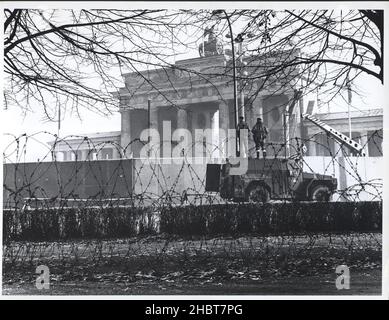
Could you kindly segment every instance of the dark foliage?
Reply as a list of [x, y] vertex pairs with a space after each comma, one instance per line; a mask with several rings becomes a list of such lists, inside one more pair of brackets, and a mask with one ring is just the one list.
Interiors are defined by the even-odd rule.
[[360, 232], [371, 231], [381, 231], [382, 225], [382, 202], [339, 202], [317, 203], [275, 203], [263, 205], [243, 204], [208, 206], [190, 206], [182, 208], [166, 208], [162, 210], [161, 219], [161, 232], [183, 235], [203, 235], [270, 234], [287, 234], [313, 232], [333, 232], [356, 231]]
[[31, 210], [4, 210], [3, 222], [4, 240], [48, 241], [57, 240], [82, 239], [122, 238], [142, 234], [147, 234], [154, 233], [156, 229], [154, 225], [154, 216], [150, 209], [145, 208], [125, 207], [103, 207], [95, 208], [85, 207], [83, 208], [39, 209]]
[[257, 235], [306, 233], [317, 232], [343, 232], [348, 231], [361, 232], [382, 231], [382, 202], [330, 202], [328, 203], [272, 203], [264, 205], [244, 204], [231, 204], [207, 206], [195, 206], [163, 207], [160, 213], [153, 212], [152, 208], [118, 207], [42, 209], [30, 210], [4, 210], [3, 230], [4, 240], [21, 240], [38, 241], [80, 239], [122, 238], [160, 232], [169, 234], [186, 235], [232, 235], [253, 234]]

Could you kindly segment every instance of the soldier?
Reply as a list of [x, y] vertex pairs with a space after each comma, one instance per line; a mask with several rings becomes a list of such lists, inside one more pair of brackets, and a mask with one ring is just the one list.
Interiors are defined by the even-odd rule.
[[[248, 136], [249, 128], [247, 124], [244, 120], [244, 117], [242, 116], [239, 117], [239, 122], [237, 126], [237, 138], [239, 142], [239, 148], [242, 148], [242, 150], [239, 149], [239, 154], [241, 157], [245, 157], [248, 149]], [[241, 135], [240, 129], [246, 129], [247, 131], [247, 135]]]
[[257, 121], [255, 125], [251, 131], [252, 131], [253, 136], [255, 144], [257, 158], [259, 158], [259, 151], [262, 150], [263, 155], [264, 159], [266, 157], [265, 140], [267, 138], [268, 132], [267, 128], [263, 125], [262, 120], [261, 118], [257, 118]]

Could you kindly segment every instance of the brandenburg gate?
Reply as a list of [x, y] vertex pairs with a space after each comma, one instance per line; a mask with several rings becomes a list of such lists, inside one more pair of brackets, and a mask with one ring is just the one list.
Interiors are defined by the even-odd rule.
[[[200, 57], [177, 61], [173, 66], [123, 74], [125, 86], [119, 90], [121, 121], [120, 145], [125, 150], [123, 156], [136, 158], [140, 157], [140, 151], [145, 142], [140, 141], [141, 132], [147, 128], [157, 129], [161, 137], [161, 158], [165, 143], [176, 145], [176, 141], [171, 142], [171, 134], [166, 134], [166, 130], [186, 129], [194, 135], [194, 129], [212, 129], [212, 146], [209, 150], [205, 145], [205, 151], [215, 158], [219, 157], [222, 143], [219, 133], [220, 129], [226, 130], [234, 129], [235, 119], [232, 68], [231, 58], [220, 52], [220, 46], [215, 46], [203, 51]], [[298, 107], [291, 108], [294, 93], [294, 89], [289, 81], [293, 76], [293, 71], [283, 79], [275, 79], [261, 76], [266, 68], [271, 67], [272, 63], [278, 56], [268, 57], [257, 55], [245, 57], [245, 64], [238, 65], [237, 70], [238, 91], [239, 103], [237, 110], [239, 115], [243, 115], [250, 129], [254, 126], [257, 117], [262, 117], [270, 132], [268, 143], [282, 143], [286, 137], [299, 135], [297, 123], [300, 119]], [[253, 143], [249, 137], [249, 148], [253, 149]], [[166, 128], [166, 121], [170, 121], [171, 126]]]

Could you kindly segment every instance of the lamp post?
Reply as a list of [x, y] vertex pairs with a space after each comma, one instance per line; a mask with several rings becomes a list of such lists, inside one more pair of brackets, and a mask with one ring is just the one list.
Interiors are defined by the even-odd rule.
[[[237, 128], [238, 119], [236, 118], [238, 117], [237, 112], [238, 99], [237, 92], [236, 69], [235, 52], [234, 41], [231, 23], [228, 15], [225, 10], [215, 10], [211, 12], [213, 16], [216, 15], [223, 13], [227, 21], [229, 29], [230, 35], [232, 54], [233, 77], [233, 86], [234, 108], [234, 127]], [[239, 152], [238, 147], [239, 149], [237, 138], [235, 139], [236, 147], [236, 156], [239, 156]]]
[[[234, 126], [236, 130], [238, 123], [238, 93], [236, 74], [236, 65], [235, 50], [235, 46], [234, 41], [240, 44], [240, 51], [242, 54], [242, 47], [243, 37], [246, 33], [241, 33], [234, 39], [233, 35], [231, 22], [228, 15], [226, 11], [222, 9], [218, 10], [213, 10], [211, 15], [219, 15], [223, 13], [227, 21], [229, 29], [229, 33], [226, 37], [230, 39], [232, 55], [233, 81], [233, 86], [234, 108]], [[244, 103], [243, 88], [241, 88], [242, 110], [244, 113]], [[236, 137], [236, 156], [240, 155], [238, 140]], [[248, 37], [252, 37], [252, 35], [248, 33]]]
[[[147, 128], [149, 132], [148, 133], [148, 143], [150, 143], [150, 137], [151, 121], [151, 99], [148, 99], [147, 112], [147, 121], [148, 123]], [[148, 157], [150, 157], [151, 153], [151, 152], [149, 149], [147, 152]]]
[[347, 87], [348, 101], [347, 99], [348, 105], [348, 124], [349, 134], [349, 138], [352, 139], [352, 134], [351, 119], [350, 106], [351, 108], [352, 98], [351, 85], [348, 78], [347, 79]]
[[57, 134], [58, 139], [60, 135], [61, 123], [61, 107], [59, 104], [58, 109], [58, 123]]
[[235, 39], [235, 43], [239, 43], [239, 47], [238, 51], [240, 54], [240, 58], [238, 59], [240, 66], [240, 77], [241, 75], [240, 84], [240, 93], [241, 105], [237, 113], [243, 116], [245, 115], [244, 92], [245, 81], [243, 77], [248, 75], [247, 71], [244, 71], [244, 67], [248, 64], [244, 61], [243, 50], [243, 42], [245, 38], [245, 37], [250, 38], [254, 37], [252, 33], [248, 33], [244, 32], [243, 33], [239, 33]]

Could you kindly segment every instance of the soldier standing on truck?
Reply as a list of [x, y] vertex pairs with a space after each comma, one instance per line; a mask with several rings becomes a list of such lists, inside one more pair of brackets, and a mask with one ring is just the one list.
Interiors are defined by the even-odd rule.
[[[240, 132], [241, 129], [247, 129], [247, 135], [249, 131], [249, 128], [247, 124], [244, 120], [244, 117], [242, 116], [239, 117], [239, 122], [237, 126], [237, 138], [239, 143], [239, 155], [242, 157], [246, 157], [246, 154], [248, 150], [248, 137]], [[240, 149], [241, 147], [242, 149], [241, 151]]]
[[255, 125], [251, 131], [252, 131], [253, 136], [255, 144], [257, 160], [259, 158], [259, 154], [260, 150], [262, 151], [264, 159], [266, 157], [265, 140], [267, 138], [268, 132], [267, 128], [263, 125], [262, 120], [261, 118], [257, 118], [257, 121]]

